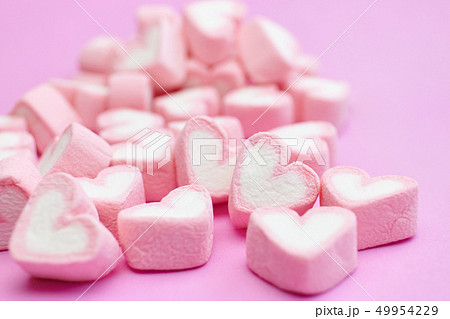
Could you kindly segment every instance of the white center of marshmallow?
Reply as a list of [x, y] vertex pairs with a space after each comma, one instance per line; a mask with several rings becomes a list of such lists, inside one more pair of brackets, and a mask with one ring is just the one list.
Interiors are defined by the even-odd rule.
[[390, 194], [397, 191], [402, 189], [403, 185], [401, 182], [392, 180], [381, 180], [362, 186], [363, 177], [359, 175], [349, 174], [342, 173], [344, 174], [337, 174], [332, 177], [333, 184], [339, 193], [344, 196], [350, 200], [356, 201], [360, 201], [367, 200]]
[[[252, 158], [248, 165], [243, 165], [241, 172], [241, 191], [245, 201], [254, 207], [259, 207], [289, 206], [305, 196], [307, 189], [301, 176], [291, 171], [289, 171], [284, 174], [273, 177], [274, 169], [280, 161], [280, 155], [275, 153], [269, 141], [265, 142], [258, 152], [260, 158], [264, 160], [264, 165], [261, 165], [261, 162]], [[262, 192], [261, 188], [265, 189]]]
[[133, 183], [135, 178], [135, 174], [131, 172], [117, 172], [106, 176], [104, 185], [95, 184], [93, 180], [79, 179], [80, 184], [86, 193], [90, 198], [95, 198], [112, 199], [120, 196], [126, 192], [130, 189]]
[[133, 211], [132, 215], [136, 217], [140, 216], [145, 217], [145, 216], [154, 217], [175, 218], [179, 218], [198, 217], [201, 213], [205, 211], [206, 207], [205, 198], [203, 193], [200, 193], [194, 190], [187, 190], [172, 200], [172, 202], [167, 205], [153, 204], [149, 204], [152, 206], [145, 206], [138, 210]]
[[50, 171], [64, 151], [69, 143], [71, 139], [71, 135], [70, 131], [68, 131], [62, 135], [58, 141], [50, 145], [45, 151], [42, 156], [38, 166], [39, 171], [42, 175], [46, 175]]
[[10, 132], [4, 132], [0, 133], [0, 148], [20, 147], [22, 145], [20, 145], [22, 141], [22, 134], [18, 133]]
[[224, 147], [228, 146], [227, 142], [223, 138], [219, 138], [206, 130], [196, 130], [191, 133], [189, 142], [191, 166], [195, 176], [198, 180], [198, 183], [211, 191], [217, 192], [229, 190], [234, 169], [234, 165], [229, 165], [229, 158], [224, 153]]
[[73, 254], [83, 252], [88, 243], [88, 235], [85, 227], [79, 222], [73, 222], [66, 226], [62, 227], [58, 226], [58, 218], [67, 210], [65, 197], [59, 191], [48, 191], [39, 198], [35, 205], [33, 214], [31, 216], [29, 224], [29, 229], [26, 234], [26, 244], [29, 250], [35, 253], [63, 255], [64, 254]]
[[266, 214], [262, 220], [265, 229], [269, 229], [273, 232], [280, 244], [280, 245], [294, 252], [304, 252], [310, 250], [321, 250], [320, 245], [329, 238], [335, 236], [345, 224], [345, 218], [337, 214], [329, 213], [312, 214], [303, 224], [284, 213], [277, 212], [272, 214]]

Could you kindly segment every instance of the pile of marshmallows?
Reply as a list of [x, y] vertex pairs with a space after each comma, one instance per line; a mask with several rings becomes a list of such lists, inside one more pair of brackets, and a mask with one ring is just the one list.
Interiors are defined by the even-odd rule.
[[[297, 42], [287, 30], [263, 17], [246, 18], [246, 7], [239, 1], [210, 1], [188, 3], [181, 15], [169, 6], [140, 6], [137, 11], [138, 33], [132, 40], [115, 42], [109, 37], [95, 38], [84, 47], [80, 56], [80, 73], [71, 79], [55, 79], [31, 89], [20, 98], [10, 115], [0, 118], [0, 250], [9, 249], [12, 257], [22, 268], [35, 277], [72, 281], [96, 280], [111, 271], [123, 251], [130, 268], [142, 270], [177, 270], [201, 266], [209, 260], [213, 243], [213, 204], [227, 202], [231, 223], [238, 228], [247, 228], [246, 246], [248, 267], [256, 274], [279, 288], [303, 294], [314, 294], [330, 289], [356, 268], [358, 250], [394, 242], [413, 236], [417, 227], [417, 183], [410, 178], [398, 176], [369, 177], [364, 171], [351, 167], [334, 167], [337, 144], [337, 132], [346, 118], [349, 89], [345, 83], [318, 77], [312, 58], [300, 52]], [[127, 165], [127, 146], [130, 139], [144, 130], [159, 134], [169, 146], [148, 156], [135, 156], [133, 165]], [[195, 161], [203, 155], [194, 146], [194, 140], [221, 140], [223, 159]], [[302, 145], [311, 138], [317, 148], [321, 161], [304, 152]], [[301, 74], [305, 74], [286, 94], [282, 94]], [[320, 207], [312, 208], [320, 194]], [[287, 138], [298, 143], [286, 145]], [[235, 163], [227, 160], [235, 155]]]

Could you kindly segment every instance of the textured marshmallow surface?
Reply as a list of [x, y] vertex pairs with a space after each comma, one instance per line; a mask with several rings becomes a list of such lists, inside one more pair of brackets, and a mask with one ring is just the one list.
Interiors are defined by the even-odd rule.
[[315, 294], [328, 290], [347, 277], [347, 273], [351, 273], [357, 265], [357, 254], [356, 219], [353, 213], [346, 209], [338, 207], [327, 207], [313, 208], [300, 217], [293, 211], [287, 208], [276, 207], [270, 208], [258, 208], [251, 216], [246, 238], [247, 261], [249, 268], [259, 276], [279, 288], [301, 294]]
[[29, 159], [20, 155], [16, 155], [0, 161], [0, 250], [8, 249], [9, 240], [16, 222], [35, 187], [41, 181], [41, 176], [33, 162]]
[[357, 168], [341, 166], [328, 169], [322, 177], [320, 201], [322, 206], [340, 206], [350, 209], [356, 214], [358, 222], [358, 250], [377, 246], [408, 238], [414, 235], [417, 229], [418, 197], [418, 187], [417, 182], [410, 178], [401, 176], [386, 176], [370, 178], [367, 173]]
[[57, 173], [46, 177], [38, 184], [26, 205], [18, 221], [11, 238], [10, 245], [11, 256], [23, 269], [35, 277], [73, 281], [97, 280], [105, 271], [105, 275], [115, 267], [113, 263], [120, 255], [120, 247], [110, 232], [99, 222], [96, 210], [92, 202], [87, 196], [76, 179], [65, 173]]
[[201, 116], [188, 121], [177, 139], [175, 150], [178, 186], [187, 185], [195, 182], [206, 187], [210, 193], [214, 203], [223, 202], [227, 200], [234, 167], [229, 159], [234, 157], [237, 148], [232, 144], [228, 143], [228, 136], [224, 129], [217, 125], [212, 118]]
[[231, 220], [234, 225], [239, 228], [247, 228], [249, 216], [257, 207], [276, 206], [282, 206], [291, 208], [301, 214], [313, 206], [319, 192], [320, 181], [316, 173], [309, 167], [296, 162], [287, 165], [290, 154], [286, 144], [275, 135], [268, 133], [258, 133], [248, 139], [245, 146], [241, 149], [233, 175], [228, 206]]
[[112, 150], [109, 144], [96, 134], [84, 127], [78, 124], [74, 123], [65, 130], [59, 139], [54, 141], [43, 154], [40, 160], [39, 169], [42, 175], [51, 174], [58, 172], [64, 172], [72, 175], [76, 177], [94, 177], [104, 168], [108, 167], [111, 160]]
[[197, 185], [191, 185], [175, 189], [159, 203], [153, 203], [140, 205], [124, 210], [119, 214], [118, 221], [120, 242], [128, 263], [130, 267], [143, 270], [171, 270], [191, 268], [202, 265], [208, 261], [211, 252], [213, 237], [213, 214], [211, 198], [204, 187]]

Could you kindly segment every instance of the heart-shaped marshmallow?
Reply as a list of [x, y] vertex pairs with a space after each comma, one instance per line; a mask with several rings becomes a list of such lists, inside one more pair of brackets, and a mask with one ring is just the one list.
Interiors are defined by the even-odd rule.
[[246, 6], [243, 3], [235, 1], [225, 1], [218, 0], [214, 1], [199, 1], [193, 2], [185, 6], [184, 11], [184, 20], [187, 40], [191, 54], [204, 63], [209, 64], [214, 64], [222, 61], [228, 58], [234, 54], [236, 50], [236, 42], [238, 29], [247, 12]]
[[269, 133], [257, 133], [247, 140], [238, 157], [232, 180], [228, 207], [232, 224], [239, 228], [247, 227], [250, 215], [256, 208], [281, 206], [291, 208], [301, 215], [314, 205], [319, 193], [320, 184], [319, 177], [309, 166], [296, 162], [287, 165], [290, 154], [288, 147], [277, 135]]
[[[297, 146], [293, 145], [289, 147], [292, 152], [292, 154], [296, 159], [301, 152], [302, 141], [306, 139], [313, 139], [314, 141], [321, 140], [325, 141], [327, 143], [329, 156], [329, 166], [331, 166], [335, 163], [337, 155], [338, 137], [336, 127], [331, 123], [324, 121], [310, 121], [306, 122], [297, 123], [280, 127], [271, 130], [269, 131], [285, 139], [297, 139]], [[323, 155], [324, 160], [326, 161], [326, 150], [318, 145], [319, 151], [325, 151]]]
[[78, 180], [84, 190], [93, 202], [97, 210], [100, 220], [118, 240], [117, 221], [117, 217], [120, 211], [127, 208], [145, 203], [145, 192], [141, 172], [133, 167], [120, 165], [107, 168], [101, 171], [95, 179], [83, 178], [79, 178]]
[[153, 84], [147, 74], [138, 72], [118, 72], [111, 75], [108, 79], [108, 85], [110, 92], [107, 107], [111, 109], [123, 108], [127, 109], [150, 110], [151, 103], [153, 96], [153, 90], [152, 88]]
[[58, 172], [62, 172], [70, 174], [76, 177], [89, 177], [93, 178], [103, 169], [109, 166], [111, 160], [112, 150], [109, 144], [100, 137], [88, 129], [79, 124], [75, 123], [67, 128], [60, 137], [51, 144], [41, 157], [38, 168], [42, 175], [52, 174]]
[[122, 53], [119, 58], [115, 66], [115, 71], [141, 71], [142, 68], [151, 75], [155, 83], [152, 83], [155, 93], [159, 94], [165, 91], [171, 91], [181, 86], [185, 79], [186, 50], [183, 39], [183, 34], [180, 23], [176, 23], [169, 17], [160, 16], [160, 19], [154, 19], [148, 22], [139, 35], [137, 39], [125, 46], [130, 55]]
[[293, 98], [295, 106], [295, 121], [327, 121], [335, 125], [338, 129], [342, 126], [346, 119], [348, 114], [348, 102], [350, 91], [349, 85], [344, 82], [312, 76], [304, 76], [289, 89], [289, 91]]
[[113, 145], [113, 153], [111, 165], [124, 165], [136, 167], [142, 174], [145, 191], [146, 202], [159, 201], [177, 186], [175, 167], [175, 163], [173, 154], [174, 148], [174, 137], [171, 131], [162, 129], [157, 131], [145, 131], [135, 136], [125, 143], [121, 143]]
[[338, 206], [348, 208], [355, 213], [358, 223], [358, 250], [377, 246], [397, 241], [411, 237], [416, 233], [417, 227], [418, 199], [418, 185], [416, 181], [407, 177], [393, 175], [370, 178], [368, 174], [362, 170], [354, 167], [338, 166], [328, 170], [322, 175], [320, 202], [322, 206]]
[[221, 127], [215, 123], [213, 119], [205, 116], [200, 116], [188, 121], [177, 139], [175, 147], [176, 168], [178, 185], [180, 186], [192, 184], [196, 182], [204, 187], [209, 191], [214, 203], [224, 202], [227, 200], [234, 168], [233, 158], [235, 159], [237, 144], [230, 143], [226, 131]]
[[97, 130], [100, 136], [112, 145], [115, 144], [125, 142], [137, 134], [144, 130], [157, 130], [165, 126], [165, 122], [163, 117], [155, 113], [144, 111], [129, 109], [119, 109], [115, 110], [111, 110], [101, 113], [97, 118]]
[[57, 173], [45, 177], [35, 189], [21, 214], [11, 237], [10, 246], [10, 252], [13, 259], [25, 270], [35, 277], [72, 281], [80, 281], [97, 280], [108, 268], [108, 272], [114, 268], [114, 263], [121, 254], [120, 248], [113, 236], [98, 219], [98, 214], [92, 202], [87, 196], [76, 179], [66, 173]]
[[211, 198], [208, 192], [204, 187], [197, 185], [191, 185], [175, 189], [158, 203], [152, 203], [135, 206], [122, 211], [118, 217], [119, 234], [120, 242], [128, 263], [130, 267], [142, 270], [172, 270], [192, 268], [205, 264], [210, 257], [213, 240], [213, 212]]
[[0, 115], [0, 132], [5, 131], [26, 131], [27, 129], [27, 124], [25, 119], [21, 117], [9, 115]]
[[293, 122], [294, 110], [293, 100], [289, 94], [282, 95], [283, 91], [278, 90], [275, 86], [269, 85], [267, 86], [247, 86], [233, 90], [224, 96], [223, 102], [224, 114], [236, 117], [240, 120], [244, 129], [245, 136], [248, 137], [258, 132], [263, 132], [279, 126], [290, 124]]
[[27, 122], [29, 130], [35, 139], [37, 149], [41, 154], [49, 144], [66, 129], [67, 126], [74, 122], [81, 122], [78, 116], [64, 96], [50, 84], [42, 84], [25, 93], [17, 103], [12, 112], [13, 115], [24, 117]]
[[203, 86], [201, 87], [196, 87], [184, 89], [172, 94], [170, 96], [166, 95], [155, 98], [153, 106], [153, 111], [164, 117], [167, 122], [183, 120], [188, 120], [191, 116], [196, 117], [194, 116], [204, 115], [213, 116], [218, 115], [219, 111], [220, 97], [216, 89], [211, 86]]
[[346, 209], [338, 207], [325, 207], [313, 208], [301, 217], [290, 209], [278, 207], [266, 207], [258, 209], [251, 215], [246, 237], [246, 245], [247, 263], [250, 269], [263, 279], [282, 289], [303, 294], [314, 294], [326, 291], [334, 286], [344, 279], [357, 267], [357, 248], [356, 219], [353, 213]]
[[263, 17], [256, 17], [243, 25], [240, 31], [238, 39], [239, 52], [244, 66], [253, 83], [277, 83], [283, 80], [293, 68], [294, 62], [299, 53], [299, 47], [297, 41], [289, 31], [277, 24]]
[[32, 161], [25, 157], [19, 156], [13, 156], [0, 161], [0, 250], [8, 249], [8, 245], [10, 237], [16, 222], [35, 187], [41, 181], [41, 175]]
[[81, 70], [90, 72], [99, 73], [108, 73], [112, 72], [115, 63], [121, 51], [120, 47], [115, 43], [115, 41], [108, 36], [102, 36], [91, 39], [83, 48], [80, 54], [79, 61], [79, 65]]

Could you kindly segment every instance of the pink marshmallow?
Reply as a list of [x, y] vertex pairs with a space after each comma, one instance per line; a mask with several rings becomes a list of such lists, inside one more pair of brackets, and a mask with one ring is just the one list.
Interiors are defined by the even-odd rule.
[[82, 119], [84, 124], [87, 128], [91, 130], [95, 130], [96, 126], [96, 119], [100, 113], [101, 113], [105, 110], [107, 101], [109, 94], [109, 89], [103, 86], [97, 85], [88, 84], [84, 84], [79, 86], [75, 93], [73, 104], [74, 107]]
[[[271, 130], [269, 131], [283, 138], [288, 139], [296, 138], [298, 141], [297, 146], [289, 146], [294, 156], [301, 153], [301, 147], [305, 139], [313, 139], [317, 145], [320, 152], [326, 163], [327, 153], [329, 153], [329, 161], [328, 165], [331, 166], [336, 162], [337, 155], [338, 141], [337, 128], [332, 124], [325, 121], [308, 121], [280, 127]], [[328, 150], [321, 144], [319, 140], [326, 141]]]
[[146, 30], [153, 27], [155, 23], [161, 20], [166, 19], [174, 24], [181, 24], [181, 18], [179, 14], [172, 6], [166, 5], [145, 4], [140, 6], [136, 10], [136, 18], [138, 26], [139, 33], [145, 33]]
[[153, 111], [163, 116], [167, 122], [183, 120], [186, 120], [199, 115], [204, 115], [213, 116], [218, 115], [219, 111], [220, 97], [216, 89], [211, 86], [203, 86], [201, 87], [187, 88], [171, 94], [171, 96], [166, 95], [155, 98], [153, 105]]
[[293, 68], [295, 59], [299, 54], [299, 47], [296, 40], [291, 33], [279, 25], [263, 17], [257, 17], [244, 24], [240, 31], [238, 39], [239, 52], [244, 66], [251, 80], [255, 83], [261, 83], [280, 82], [286, 78], [286, 77]]
[[110, 145], [100, 137], [80, 124], [74, 123], [67, 128], [58, 139], [53, 142], [43, 154], [40, 160], [38, 168], [42, 175], [53, 174], [53, 173], [62, 172], [70, 174], [76, 177], [89, 177], [93, 178], [103, 169], [109, 166], [111, 159], [112, 151]]
[[300, 217], [292, 209], [277, 207], [258, 208], [251, 216], [246, 237], [246, 250], [248, 267], [261, 278], [284, 290], [302, 294], [317, 294], [330, 289], [347, 277], [357, 267], [357, 250], [356, 219], [353, 213], [346, 209], [338, 207], [322, 207], [310, 209], [305, 215]]
[[353, 167], [338, 166], [327, 170], [322, 177], [320, 200], [321, 206], [339, 206], [349, 209], [356, 214], [358, 226], [358, 249], [360, 250], [390, 243], [411, 237], [416, 233], [417, 227], [418, 201], [418, 185], [416, 181], [407, 177], [391, 175], [371, 178], [367, 173], [360, 169]]
[[214, 203], [226, 202], [230, 189], [231, 180], [234, 168], [234, 163], [230, 163], [230, 159], [234, 159], [236, 151], [236, 144], [230, 144], [228, 138], [226, 131], [210, 118], [205, 116], [201, 116], [188, 121], [177, 139], [175, 147], [176, 168], [178, 185], [181, 186], [196, 183], [205, 187], [209, 192]]
[[177, 187], [174, 156], [173, 155], [174, 138], [172, 134], [169, 130], [160, 129], [157, 131], [143, 131], [132, 138], [125, 143], [121, 143], [113, 145], [113, 153], [111, 165], [124, 165], [133, 166], [141, 171], [144, 184], [146, 202], [159, 201], [171, 191]]
[[117, 217], [120, 211], [127, 208], [145, 203], [145, 196], [144, 187], [142, 179], [142, 175], [136, 168], [125, 166], [113, 166], [102, 170], [95, 179], [83, 178], [78, 178], [78, 181], [88, 196], [93, 202], [97, 210], [100, 220], [118, 240]]
[[279, 84], [284, 91], [288, 89], [293, 85], [296, 80], [301, 81], [302, 78], [308, 76], [317, 76], [319, 72], [319, 66], [317, 61], [315, 57], [303, 54], [299, 54], [295, 59], [293, 63], [293, 66], [291, 70]]
[[237, 61], [233, 60], [227, 60], [214, 66], [211, 71], [211, 84], [216, 87], [218, 91], [222, 96], [234, 89], [244, 86], [246, 82], [246, 78], [241, 66]]
[[152, 20], [146, 27], [136, 40], [129, 43], [126, 49], [132, 58], [125, 54], [121, 54], [118, 62], [115, 67], [115, 71], [142, 71], [142, 68], [151, 75], [156, 83], [152, 83], [155, 93], [159, 94], [165, 91], [171, 91], [181, 86], [185, 80], [186, 72], [185, 66], [186, 62], [186, 55], [181, 26], [175, 23], [171, 19], [165, 18]]
[[37, 159], [36, 152], [31, 152], [30, 149], [26, 148], [21, 148], [1, 149], [0, 147], [0, 160], [2, 160], [8, 158], [12, 156], [17, 156], [29, 159], [31, 161], [36, 164]]
[[290, 124], [293, 122], [294, 114], [294, 107], [292, 97], [287, 93], [281, 96], [283, 92], [279, 90], [274, 86], [247, 86], [232, 91], [226, 94], [223, 100], [223, 106], [225, 115], [234, 116], [240, 120], [244, 129], [244, 133], [246, 137], [250, 136], [261, 131], [266, 131], [279, 126]]
[[192, 87], [203, 86], [211, 84], [211, 78], [210, 71], [207, 65], [195, 59], [192, 58], [187, 61], [186, 66], [186, 79], [184, 85], [185, 88]]
[[25, 93], [17, 103], [12, 112], [13, 115], [21, 116], [25, 118], [27, 122], [29, 130], [34, 137], [36, 142], [37, 149], [41, 154], [47, 146], [52, 142], [55, 137], [60, 135], [68, 125], [74, 122], [81, 122], [78, 116], [64, 96], [49, 84], [42, 84]]
[[137, 134], [143, 131], [154, 130], [158, 130], [164, 126], [165, 122], [163, 117], [155, 113], [130, 109], [114, 109], [101, 113], [97, 118], [97, 130], [100, 136], [106, 140], [109, 144], [115, 144], [125, 142]]
[[121, 50], [120, 46], [112, 39], [108, 36], [102, 36], [91, 39], [83, 48], [80, 54], [79, 61], [79, 65], [81, 70], [90, 72], [99, 73], [108, 73], [112, 72], [115, 63]]
[[99, 221], [95, 207], [76, 180], [68, 174], [58, 173], [46, 177], [36, 187], [20, 216], [12, 235], [10, 243], [10, 253], [12, 258], [26, 271], [34, 277], [71, 281], [79, 281], [96, 280], [113, 269], [115, 265], [114, 263], [121, 255], [120, 247], [114, 237]]
[[286, 144], [276, 134], [266, 133], [257, 133], [248, 139], [239, 154], [233, 174], [228, 205], [231, 221], [236, 228], [246, 228], [251, 214], [256, 208], [281, 206], [293, 209], [299, 214], [303, 214], [314, 205], [320, 190], [320, 180], [316, 173], [309, 167], [297, 162], [287, 165], [290, 156], [290, 152]]
[[25, 119], [21, 117], [9, 115], [0, 115], [0, 132], [7, 131], [26, 131], [27, 129], [27, 123]]
[[26, 131], [5, 131], [0, 133], [0, 150], [21, 149], [25, 149], [29, 150], [32, 154], [36, 154], [36, 149], [35, 142], [33, 136]]
[[174, 270], [191, 268], [200, 266], [206, 263], [210, 257], [213, 240], [213, 211], [211, 199], [206, 189], [198, 185], [192, 185], [177, 188], [159, 202], [135, 206], [124, 210], [118, 215], [119, 236], [121, 245], [126, 257], [129, 266], [135, 269], [146, 270]]
[[[74, 105], [76, 95], [80, 88], [81, 87], [85, 84], [77, 80], [72, 79], [56, 78], [52, 78], [54, 79], [50, 79], [48, 83], [65, 97], [68, 102], [72, 105]], [[99, 84], [94, 84], [97, 85]]]
[[345, 121], [348, 115], [348, 102], [350, 90], [348, 85], [344, 82], [331, 80], [317, 77], [310, 76], [308, 77], [302, 77], [289, 91], [293, 97], [295, 108], [295, 121], [327, 121], [332, 123], [339, 129]]
[[152, 83], [150, 83], [151, 79], [145, 73], [131, 72], [119, 72], [111, 75], [108, 80], [110, 92], [107, 106], [111, 109], [122, 108], [128, 108], [142, 110], [150, 110], [151, 102], [153, 96]]
[[207, 64], [213, 64], [225, 60], [234, 54], [236, 50], [236, 38], [238, 29], [247, 12], [247, 8], [243, 3], [235, 1], [223, 1], [218, 0], [214, 1], [198, 1], [190, 3], [184, 7], [184, 16], [186, 35], [190, 51], [194, 57]]
[[0, 161], [0, 250], [4, 250], [8, 249], [9, 240], [16, 222], [35, 187], [40, 182], [41, 176], [33, 162], [27, 158], [20, 156], [13, 156]]
[[108, 74], [101, 73], [97, 73], [85, 71], [81, 71], [73, 77], [73, 80], [81, 84], [89, 84], [100, 85], [104, 86], [107, 84], [107, 80], [109, 76]]

